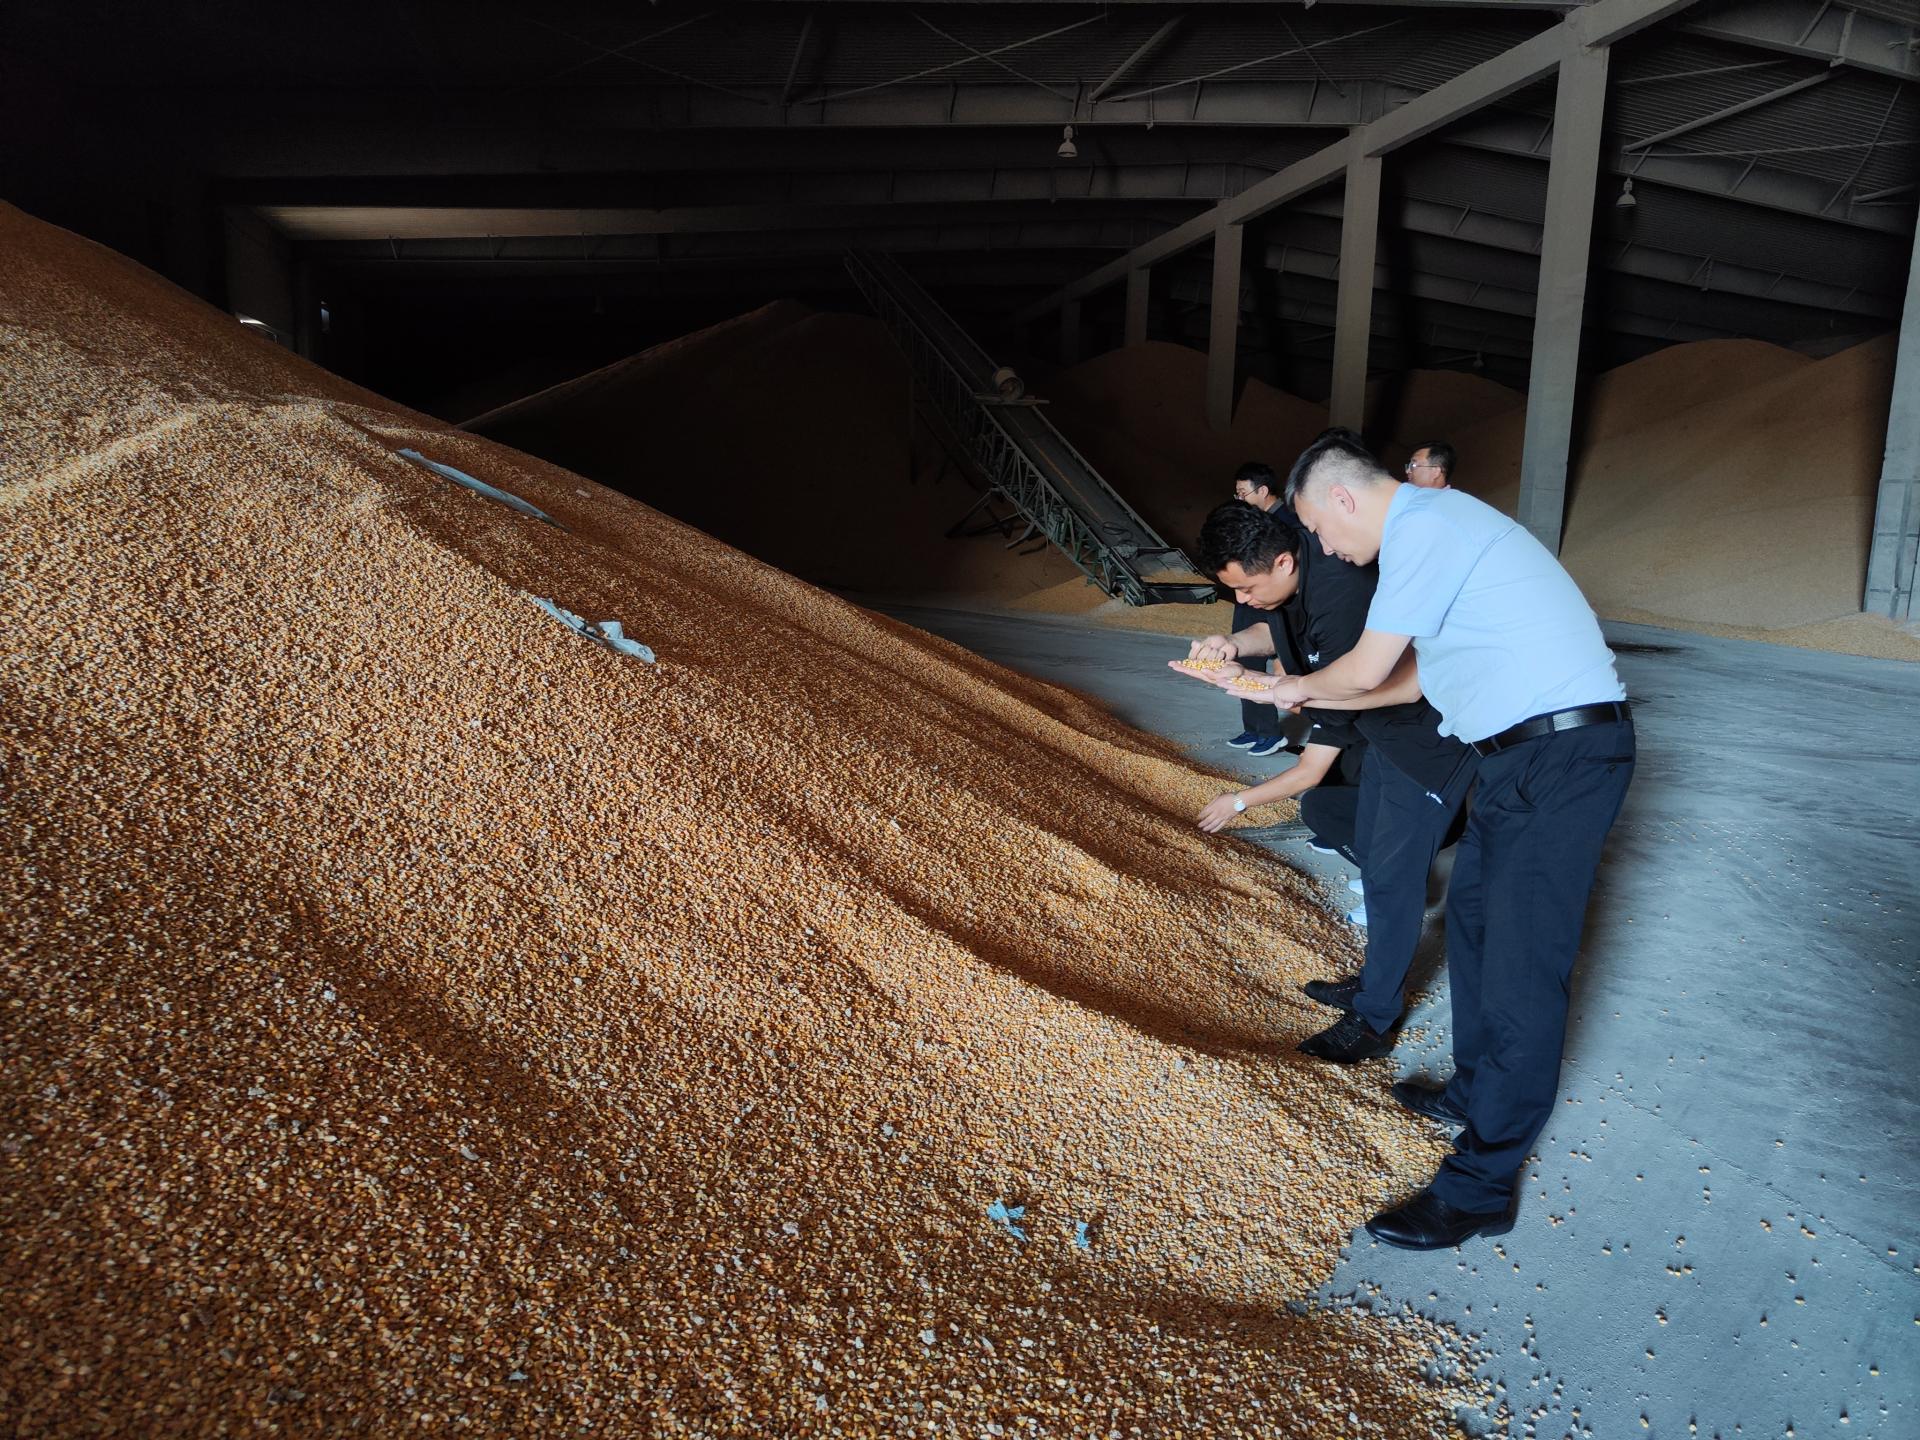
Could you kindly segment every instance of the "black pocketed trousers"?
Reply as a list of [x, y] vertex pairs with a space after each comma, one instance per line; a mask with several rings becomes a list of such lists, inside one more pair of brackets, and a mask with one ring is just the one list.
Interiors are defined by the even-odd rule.
[[[1275, 705], [1243, 699], [1240, 703], [1244, 730], [1266, 737], [1279, 736], [1282, 732], [1282, 714]], [[1231, 630], [1236, 634], [1257, 624], [1269, 622], [1280, 623], [1274, 612], [1235, 603]], [[1264, 657], [1241, 662], [1249, 671], [1267, 672], [1270, 663]]]
[[1318, 785], [1304, 792], [1298, 801], [1301, 818], [1318, 843], [1335, 850], [1350, 863], [1359, 866], [1363, 863], [1359, 814], [1362, 804], [1365, 755], [1369, 747], [1362, 741], [1343, 748], [1326, 778]]
[[1635, 736], [1631, 718], [1556, 732], [1480, 759], [1475, 796], [1452, 871], [1446, 921], [1455, 1068], [1446, 1096], [1468, 1116], [1468, 1125], [1432, 1183], [1438, 1197], [1464, 1211], [1485, 1213], [1502, 1210], [1511, 1202], [1518, 1172], [1553, 1111], [1565, 1036], [1571, 976], [1584, 928], [1586, 908], [1607, 834], [1617, 817], [1635, 767]]
[[1468, 750], [1443, 788], [1431, 791], [1394, 765], [1376, 743], [1367, 745], [1360, 788], [1361, 822], [1359, 845], [1367, 924], [1365, 958], [1354, 1009], [1376, 1033], [1385, 1034], [1399, 1021], [1403, 1006], [1403, 990], [1424, 925], [1428, 879], [1435, 858], [1446, 842], [1474, 780], [1479, 758]]

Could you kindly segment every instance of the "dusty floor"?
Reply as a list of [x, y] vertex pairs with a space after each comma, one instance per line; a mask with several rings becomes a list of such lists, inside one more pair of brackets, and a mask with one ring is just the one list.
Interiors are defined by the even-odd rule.
[[[1913, 752], [1920, 666], [1609, 624], [1638, 716], [1642, 764], [1601, 873], [1576, 990], [1561, 1109], [1529, 1168], [1519, 1224], [1510, 1236], [1428, 1255], [1394, 1251], [1359, 1235], [1325, 1292], [1396, 1310], [1404, 1303], [1480, 1337], [1514, 1414], [1513, 1435], [1910, 1436], [1920, 1433], [1920, 1080], [1913, 1036], [1920, 1027], [1920, 761]], [[1170, 737], [1216, 764], [1232, 762], [1220, 740], [1237, 728], [1228, 702], [1160, 670], [1170, 640], [1063, 621], [896, 609], [892, 612], [1007, 665], [1096, 694], [1128, 721]], [[1405, 1073], [1447, 1073], [1447, 1009], [1436, 904], [1417, 1002], [1394, 1062]], [[1346, 871], [1281, 838], [1280, 852], [1327, 877], [1328, 905], [1344, 903]]]

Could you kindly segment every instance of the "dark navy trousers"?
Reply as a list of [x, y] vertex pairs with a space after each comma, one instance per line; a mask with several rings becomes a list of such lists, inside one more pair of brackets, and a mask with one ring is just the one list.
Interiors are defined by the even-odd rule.
[[1468, 1125], [1433, 1181], [1433, 1191], [1449, 1204], [1470, 1212], [1495, 1212], [1509, 1205], [1518, 1173], [1554, 1107], [1567, 1018], [1570, 978], [1579, 949], [1588, 900], [1607, 834], [1618, 814], [1635, 767], [1635, 738], [1631, 719], [1553, 733], [1480, 760], [1476, 794], [1452, 872], [1446, 922], [1455, 1070], [1446, 1095], [1468, 1115]]
[[1365, 959], [1354, 1009], [1376, 1033], [1385, 1034], [1398, 1022], [1403, 1006], [1403, 991], [1424, 923], [1428, 877], [1433, 864], [1463, 806], [1478, 760], [1470, 751], [1443, 790], [1430, 791], [1395, 766], [1377, 745], [1368, 745], [1363, 763], [1356, 844], [1361, 867], [1367, 923]]

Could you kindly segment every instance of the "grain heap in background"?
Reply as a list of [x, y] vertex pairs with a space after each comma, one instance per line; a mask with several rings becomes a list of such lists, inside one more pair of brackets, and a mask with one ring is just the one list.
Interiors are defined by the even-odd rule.
[[[1461, 1393], [1420, 1379], [1441, 1338], [1418, 1321], [1287, 1306], [1321, 1284], [1355, 1223], [1429, 1174], [1440, 1147], [1385, 1097], [1383, 1067], [1315, 1068], [1290, 1047], [1321, 1021], [1295, 987], [1357, 958], [1292, 871], [1190, 825], [1213, 782], [1084, 701], [841, 602], [612, 491], [341, 386], [117, 257], [0, 207], [4, 456], [0, 458], [0, 772], [7, 778], [0, 844], [0, 1415], [10, 1433], [154, 1436], [235, 1432], [555, 1434], [1441, 1434]], [[394, 456], [409, 445], [537, 504], [565, 529], [514, 513]], [[621, 656], [556, 622], [527, 597], [624, 624], [659, 663]]]
[[[1080, 616], [1103, 623], [1195, 636], [1230, 624], [1230, 607], [1132, 607], [1108, 599], [1053, 550], [1010, 555], [997, 540], [948, 540], [946, 531], [974, 497], [922, 425], [908, 446], [904, 370], [878, 322], [780, 302], [471, 421], [472, 428], [611, 483], [805, 578], [840, 588], [965, 605]], [[1890, 337], [1817, 360], [1760, 341], [1716, 340], [1673, 346], [1599, 376], [1582, 398], [1562, 556], [1602, 616], [1899, 658], [1920, 658], [1920, 639], [1859, 608], [1893, 369]], [[1218, 435], [1205, 421], [1205, 355], [1181, 344], [1150, 342], [1105, 353], [1038, 381], [1051, 420], [1137, 510], [1171, 542], [1189, 548], [1207, 511], [1227, 496], [1239, 463], [1262, 458], [1281, 472], [1327, 423], [1326, 409], [1250, 377], [1241, 385], [1230, 432]], [[1418, 444], [1446, 439], [1461, 451], [1456, 485], [1515, 513], [1526, 412], [1524, 396], [1472, 373], [1413, 370], [1369, 385], [1369, 428], [1391, 468]]]
[[[1600, 615], [1615, 618], [1893, 658], [1920, 659], [1920, 638], [1860, 609], [1893, 376], [1893, 338], [1883, 336], [1817, 360], [1755, 340], [1714, 340], [1669, 347], [1597, 377], [1583, 411], [1581, 438], [1572, 458], [1562, 558]], [[1456, 483], [1509, 513], [1517, 513], [1525, 406], [1487, 419], [1453, 438], [1462, 455]]]
[[907, 370], [880, 323], [866, 316], [818, 313], [796, 302], [779, 302], [660, 346], [471, 420], [462, 428], [537, 455], [627, 493], [811, 582], [873, 595], [910, 595], [918, 599], [1018, 595], [1079, 575], [1052, 546], [1031, 555], [1010, 553], [1001, 540], [954, 541], [944, 536], [977, 497], [921, 422], [909, 444]]

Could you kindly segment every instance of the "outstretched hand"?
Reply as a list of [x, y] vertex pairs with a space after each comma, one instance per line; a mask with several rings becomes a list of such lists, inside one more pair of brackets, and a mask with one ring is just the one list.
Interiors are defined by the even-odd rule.
[[1238, 643], [1229, 636], [1214, 634], [1191, 642], [1188, 659], [1200, 660], [1238, 661], [1239, 657]]
[[1232, 822], [1237, 814], [1241, 813], [1234, 808], [1236, 793], [1229, 793], [1217, 797], [1201, 809], [1197, 818], [1198, 827], [1208, 833], [1216, 833]]
[[1284, 674], [1271, 676], [1255, 672], [1242, 672], [1229, 676], [1217, 671], [1208, 676], [1216, 685], [1238, 698], [1258, 703], [1272, 704], [1283, 710], [1297, 711], [1304, 702], [1297, 679]]
[[1244, 668], [1235, 661], [1189, 657], [1167, 661], [1170, 668], [1177, 672], [1214, 684], [1222, 684], [1244, 673]]

